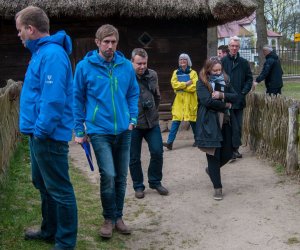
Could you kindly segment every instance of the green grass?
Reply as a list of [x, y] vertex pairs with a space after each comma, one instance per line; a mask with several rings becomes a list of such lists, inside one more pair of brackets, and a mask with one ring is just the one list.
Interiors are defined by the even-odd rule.
[[[5, 177], [0, 186], [0, 250], [45, 250], [51, 249], [52, 245], [39, 241], [26, 241], [23, 239], [24, 235], [24, 229], [28, 227], [35, 226], [39, 227], [41, 219], [39, 192], [33, 186], [31, 182], [30, 169], [30, 164], [28, 143], [24, 137], [11, 160], [8, 170]], [[99, 192], [98, 187], [92, 184], [76, 169], [71, 166], [70, 173], [76, 195], [78, 207], [78, 218], [79, 222], [77, 246], [76, 249], [88, 250], [99, 249], [126, 249], [125, 244], [126, 236], [114, 233], [113, 238], [108, 241], [102, 240], [98, 235], [100, 225], [103, 221], [101, 214], [102, 210], [100, 206]]]
[[[288, 97], [298, 100], [300, 100], [300, 82], [284, 82], [282, 90], [282, 95]], [[255, 91], [260, 93], [264, 93], [265, 91], [265, 87], [264, 82], [262, 82], [258, 84]]]

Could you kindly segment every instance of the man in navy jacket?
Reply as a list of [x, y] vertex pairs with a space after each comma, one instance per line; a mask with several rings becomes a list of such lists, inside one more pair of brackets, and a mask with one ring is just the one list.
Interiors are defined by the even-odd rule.
[[263, 67], [262, 71], [258, 77], [257, 77], [255, 82], [253, 82], [253, 86], [252, 89], [254, 90], [258, 83], [264, 80], [265, 80], [266, 91], [269, 95], [274, 94], [274, 95], [281, 94], [281, 89], [283, 85], [282, 74], [283, 76], [283, 71], [281, 67], [280, 61], [278, 57], [273, 49], [270, 45], [265, 45], [263, 48], [263, 53], [265, 56], [266, 60]]

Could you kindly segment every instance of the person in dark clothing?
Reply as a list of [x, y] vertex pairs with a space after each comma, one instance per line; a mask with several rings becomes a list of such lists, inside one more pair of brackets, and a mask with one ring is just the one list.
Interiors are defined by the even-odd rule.
[[237, 158], [242, 158], [242, 156], [238, 150], [241, 143], [242, 128], [243, 118], [243, 110], [246, 106], [246, 102], [245, 98], [247, 94], [248, 94], [252, 87], [253, 78], [251, 70], [248, 61], [240, 56], [238, 51], [240, 47], [240, 39], [236, 36], [230, 38], [229, 43], [229, 54], [222, 58], [222, 65], [225, 72], [229, 77], [232, 85], [234, 89], [238, 95], [238, 101], [233, 104], [232, 107], [231, 123], [232, 125], [232, 144], [234, 152], [233, 157], [233, 161]]
[[218, 48], [218, 57], [221, 59], [226, 56], [227, 56], [227, 55], [229, 52], [228, 46], [226, 45], [220, 45]]
[[220, 168], [228, 162], [232, 157], [233, 152], [232, 143], [232, 132], [230, 122], [231, 108], [238, 98], [237, 94], [229, 83], [228, 78], [222, 71], [221, 61], [216, 57], [206, 60], [206, 62], [200, 73], [200, 79], [197, 83], [198, 109], [196, 127], [197, 125], [196, 138], [196, 142], [199, 148], [206, 153], [208, 165], [206, 172], [209, 176], [215, 189], [214, 200], [222, 200], [223, 196], [222, 192], [222, 188]]
[[254, 91], [258, 83], [264, 80], [265, 80], [266, 92], [268, 95], [275, 94], [273, 95], [281, 94], [281, 90], [283, 85], [282, 74], [283, 76], [283, 71], [278, 57], [271, 46], [266, 44], [263, 48], [263, 53], [266, 59], [265, 64], [264, 62], [263, 68], [260, 74], [253, 83], [252, 90]]
[[157, 73], [153, 70], [147, 68], [148, 56], [146, 51], [141, 48], [137, 48], [132, 51], [132, 64], [136, 74], [136, 76], [140, 90], [140, 94], [138, 104], [138, 111], [139, 109], [137, 124], [136, 128], [132, 132], [130, 155], [130, 162], [129, 166], [135, 192], [135, 197], [139, 199], [144, 198], [145, 194], [144, 193], [145, 187], [143, 183], [144, 179], [141, 163], [141, 150], [143, 137], [148, 144], [151, 157], [148, 169], [148, 180], [150, 188], [155, 189], [161, 195], [168, 195], [168, 190], [162, 186], [161, 182], [163, 174], [162, 175], [163, 159], [163, 145], [159, 122], [159, 117], [158, 110], [160, 102], [160, 96]]

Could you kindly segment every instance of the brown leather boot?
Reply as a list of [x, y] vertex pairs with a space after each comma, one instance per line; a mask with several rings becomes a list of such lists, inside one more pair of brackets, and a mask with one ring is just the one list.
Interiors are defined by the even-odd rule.
[[100, 236], [104, 238], [110, 238], [112, 237], [113, 225], [112, 220], [110, 220], [106, 219], [100, 229]]
[[129, 226], [126, 226], [121, 218], [119, 218], [116, 222], [115, 227], [118, 232], [122, 234], [131, 234], [131, 230], [127, 227]]

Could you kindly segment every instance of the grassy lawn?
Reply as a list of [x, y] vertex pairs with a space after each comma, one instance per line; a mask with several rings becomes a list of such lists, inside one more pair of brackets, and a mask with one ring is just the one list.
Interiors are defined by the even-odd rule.
[[[294, 98], [292, 99], [300, 100], [300, 82], [285, 82], [282, 89], [282, 95], [284, 96]], [[260, 93], [264, 93], [265, 91], [265, 87], [264, 82], [262, 82], [258, 84], [255, 91]]]
[[[30, 164], [28, 142], [24, 137], [11, 160], [11, 164], [5, 177], [0, 186], [0, 250], [47, 250], [52, 248], [53, 246], [40, 241], [26, 241], [23, 239], [24, 235], [24, 229], [28, 227], [35, 226], [39, 227], [41, 219], [39, 192], [33, 186], [31, 182], [30, 169]], [[112, 239], [108, 241], [102, 240], [98, 235], [99, 227], [103, 220], [101, 214], [99, 194], [98, 187], [89, 183], [87, 179], [76, 169], [72, 167], [70, 172], [76, 195], [78, 207], [78, 217], [79, 223], [77, 249], [87, 250], [98, 249], [126, 249], [125, 244], [126, 236], [115, 233]]]

